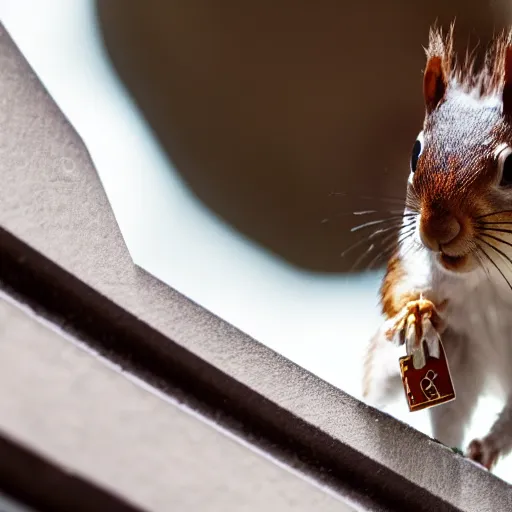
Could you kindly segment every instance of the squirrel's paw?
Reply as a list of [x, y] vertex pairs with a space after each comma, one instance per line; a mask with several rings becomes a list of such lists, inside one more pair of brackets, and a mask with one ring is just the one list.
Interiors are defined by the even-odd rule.
[[477, 439], [474, 440], [469, 444], [466, 455], [470, 459], [489, 470], [491, 470], [495, 464], [499, 456], [499, 450], [491, 438], [487, 437], [481, 440]]
[[[436, 336], [444, 330], [444, 323], [441, 319], [434, 303], [426, 299], [419, 299], [408, 302], [396, 317], [390, 322], [390, 326], [386, 332], [386, 336], [389, 341], [395, 340], [399, 345], [403, 344], [407, 340], [412, 342], [412, 345], [418, 346], [425, 338]], [[434, 332], [430, 332], [433, 328]]]

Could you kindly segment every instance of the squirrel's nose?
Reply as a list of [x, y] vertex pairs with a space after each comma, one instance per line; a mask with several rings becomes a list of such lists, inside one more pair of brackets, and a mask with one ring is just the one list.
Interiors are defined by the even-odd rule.
[[461, 224], [455, 217], [449, 214], [440, 215], [424, 214], [422, 212], [420, 223], [420, 227], [419, 231], [422, 242], [426, 247], [433, 251], [438, 252], [443, 245], [447, 245], [457, 237], [461, 231]]

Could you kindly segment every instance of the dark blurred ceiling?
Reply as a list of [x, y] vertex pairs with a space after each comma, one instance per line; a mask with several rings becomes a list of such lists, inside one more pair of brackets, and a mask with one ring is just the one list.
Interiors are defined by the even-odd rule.
[[245, 2], [221, 0], [96, 0], [106, 45], [114, 64], [162, 144], [191, 190], [214, 212], [249, 237], [291, 263], [314, 271], [346, 272], [367, 244], [343, 258], [339, 255], [356, 238], [349, 227], [362, 220], [342, 213], [360, 209], [396, 209], [396, 203], [359, 197], [403, 197], [408, 170], [409, 153], [423, 120], [422, 72], [429, 27], [436, 19], [445, 26], [457, 16], [456, 36], [459, 49], [479, 42], [481, 51], [499, 24], [502, 3], [472, 0], [418, 2], [391, 0], [384, 2], [341, 2], [323, 0], [286, 2]]

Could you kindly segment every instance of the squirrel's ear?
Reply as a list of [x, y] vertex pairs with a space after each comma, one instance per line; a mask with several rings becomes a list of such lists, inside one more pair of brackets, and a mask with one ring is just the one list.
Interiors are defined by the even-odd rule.
[[444, 98], [446, 93], [448, 83], [445, 72], [445, 68], [442, 57], [435, 55], [429, 57], [427, 63], [424, 73], [423, 84], [423, 89], [425, 104], [428, 113], [431, 113]]
[[503, 114], [508, 117], [512, 119], [512, 45], [509, 44], [506, 48], [504, 54], [504, 81], [502, 97], [503, 105]]
[[427, 62], [424, 73], [423, 82], [423, 87], [424, 99], [427, 113], [431, 113], [445, 97], [448, 86], [449, 74], [452, 68], [453, 54], [453, 35], [454, 25], [453, 22], [446, 36], [444, 36], [441, 30], [435, 27], [431, 28], [429, 36], [429, 45], [426, 50]]

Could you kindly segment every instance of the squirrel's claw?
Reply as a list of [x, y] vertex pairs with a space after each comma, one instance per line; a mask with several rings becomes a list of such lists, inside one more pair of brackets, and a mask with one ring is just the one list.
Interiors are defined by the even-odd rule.
[[[395, 340], [400, 345], [407, 343], [408, 347], [411, 351], [418, 347], [423, 339], [430, 345], [437, 340], [437, 335], [444, 330], [444, 323], [438, 313], [438, 309], [431, 301], [424, 299], [419, 299], [408, 302], [402, 310], [393, 320], [390, 327], [386, 332], [386, 336], [389, 341]], [[445, 304], [441, 304], [442, 309]]]

